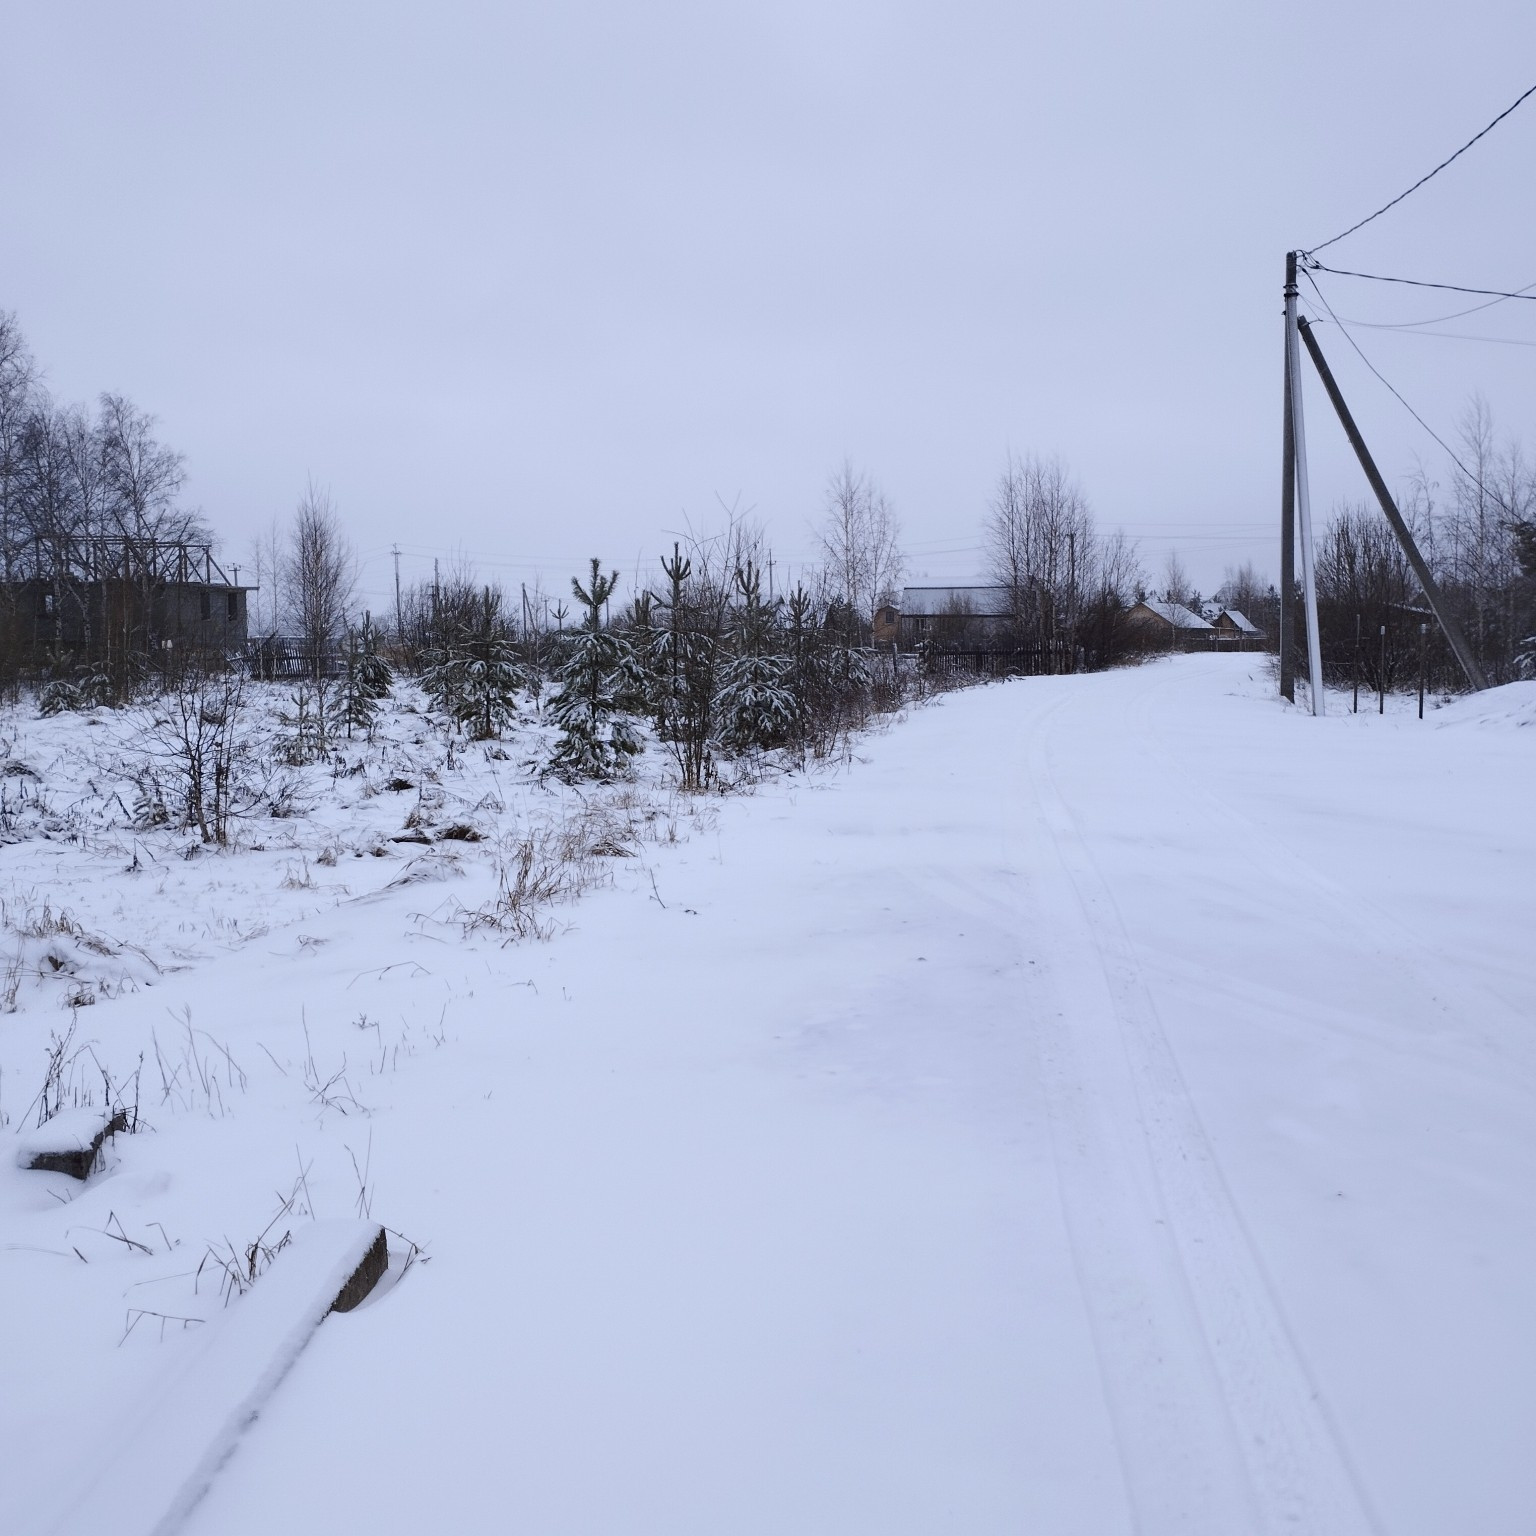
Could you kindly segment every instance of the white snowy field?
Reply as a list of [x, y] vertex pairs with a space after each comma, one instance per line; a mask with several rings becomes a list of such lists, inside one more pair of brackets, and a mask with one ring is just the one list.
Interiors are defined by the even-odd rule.
[[[110, 825], [42, 841], [36, 814], [0, 852], [10, 927], [67, 906], [78, 932], [6, 939], [18, 1012], [0, 1017], [4, 1137], [27, 1130], [51, 1032], [68, 1028], [121, 1080], [139, 1060], [143, 1119], [86, 1185], [0, 1163], [0, 1531], [68, 1530], [68, 1503], [222, 1300], [209, 1245], [246, 1246], [292, 1194], [278, 1227], [370, 1209], [429, 1256], [356, 1312], [328, 1319], [190, 1519], [196, 1536], [319, 1530], [586, 1533], [1211, 1533], [1526, 1533], [1536, 1526], [1536, 1227], [1530, 1216], [1536, 1161], [1536, 683], [1431, 711], [1314, 718], [1278, 704], [1259, 660], [1185, 657], [1101, 676], [1026, 680], [949, 696], [864, 741], [857, 762], [645, 820], [646, 793], [593, 796], [592, 827], [626, 828], [632, 857], [599, 859], [611, 882], [556, 910], [553, 937], [510, 944], [453, 920], [493, 896], [491, 842], [377, 847], [418, 797], [380, 789], [384, 770], [425, 781], [433, 745], [397, 716], [369, 774], [320, 787], [310, 820], [275, 824], [267, 848], [183, 861]], [[440, 775], [424, 820], [523, 832], [557, 801], [483, 756]], [[82, 721], [8, 723], [12, 758], [107, 796], [83, 768]]]

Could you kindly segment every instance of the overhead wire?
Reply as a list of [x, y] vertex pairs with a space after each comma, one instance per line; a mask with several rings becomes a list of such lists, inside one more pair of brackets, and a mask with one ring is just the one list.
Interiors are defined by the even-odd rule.
[[1395, 387], [1366, 356], [1345, 325], [1334, 312], [1312, 274], [1306, 270], [1307, 279], [1321, 304], [1338, 330], [1368, 369], [1388, 390], [1478, 489], [1495, 501], [1508, 515], [1513, 516], [1513, 511], [1500, 495], [1486, 486], [1480, 478], [1470, 470], [1455, 451], [1434, 430]]
[[[1412, 321], [1399, 322], [1393, 327], [1405, 329], [1443, 323], [1486, 310], [1506, 301], [1503, 295], [1484, 303], [1444, 315]], [[1532, 289], [1536, 289], [1536, 280], [1516, 290], [1516, 297], [1525, 297]], [[1366, 325], [1375, 325], [1381, 329], [1380, 323], [1376, 323], [1352, 320], [1347, 323]]]
[[1372, 222], [1397, 205], [1449, 166], [1519, 107], [1523, 102], [1536, 93], [1536, 84], [1525, 91], [1509, 106], [1451, 155], [1408, 188], [1372, 213], [1328, 240], [1309, 249], [1308, 255], [1340, 241]]
[[1348, 317], [1338, 317], [1338, 323], [1351, 325], [1362, 328], [1392, 332], [1416, 338], [1435, 338], [1524, 347], [1536, 347], [1536, 340], [1507, 337], [1500, 337], [1478, 334], [1416, 329], [1402, 325], [1365, 321]]
[[1320, 270], [1331, 274], [1386, 283], [1491, 297], [1497, 300], [1520, 300], [1536, 303], [1536, 294], [1525, 291], [1507, 291], [1367, 273], [1351, 270], [1334, 268], [1313, 260], [1310, 253], [1298, 253], [1302, 256], [1301, 269], [1308, 271]]

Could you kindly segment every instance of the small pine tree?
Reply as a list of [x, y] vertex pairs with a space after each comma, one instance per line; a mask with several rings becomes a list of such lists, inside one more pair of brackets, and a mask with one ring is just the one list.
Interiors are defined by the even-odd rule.
[[360, 731], [371, 741], [380, 705], [388, 697], [393, 686], [393, 673], [388, 663], [375, 649], [376, 634], [366, 617], [361, 635], [349, 635], [347, 654], [347, 672], [344, 685], [343, 714], [349, 739], [355, 730]]
[[475, 620], [459, 627], [443, 648], [436, 651], [421, 681], [434, 703], [466, 729], [474, 740], [489, 740], [499, 737], [515, 718], [517, 696], [524, 686], [524, 672], [516, 643], [499, 615], [499, 593], [486, 587]]
[[617, 584], [617, 571], [604, 578], [597, 558], [592, 559], [589, 585], [584, 589], [578, 580], [572, 580], [573, 593], [588, 611], [559, 671], [560, 692], [549, 704], [549, 716], [563, 731], [550, 761], [549, 770], [565, 780], [610, 780], [620, 772], [627, 760], [641, 750], [641, 742], [623, 705], [644, 695], [645, 682], [626, 641], [603, 626], [602, 609]]
[[792, 683], [793, 658], [774, 649], [773, 612], [761, 597], [761, 571], [749, 560], [733, 577], [742, 602], [732, 629], [736, 653], [724, 666], [720, 706], [723, 744], [736, 752], [782, 746], [794, 733], [798, 710]]
[[714, 752], [718, 742], [722, 653], [724, 593], [713, 592], [709, 580], [694, 576], [693, 562], [674, 544], [673, 557], [660, 561], [669, 585], [669, 595], [658, 600], [666, 610], [666, 624], [651, 631], [648, 661], [651, 709], [659, 738], [669, 747], [680, 769], [682, 787], [693, 790], [704, 789], [714, 777]]

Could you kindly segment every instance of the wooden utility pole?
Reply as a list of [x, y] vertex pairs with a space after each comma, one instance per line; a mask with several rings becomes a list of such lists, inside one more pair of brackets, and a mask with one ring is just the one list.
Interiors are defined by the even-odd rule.
[[392, 548], [392, 552], [394, 564], [394, 578], [396, 617], [397, 622], [396, 631], [396, 639], [398, 643], [403, 640], [403, 614], [401, 592], [400, 567], [400, 549], [397, 542]]
[[1487, 680], [1475, 656], [1450, 612], [1438, 587], [1367, 448], [1307, 322], [1299, 321], [1300, 334], [1369, 483], [1421, 585], [1424, 595], [1473, 690], [1480, 691], [1488, 687]]
[[1312, 714], [1322, 716], [1325, 710], [1316, 597], [1315, 564], [1306, 452], [1294, 276], [1295, 252], [1288, 253], [1287, 273], [1291, 278], [1287, 295], [1287, 332], [1291, 417], [1291, 440], [1295, 503], [1299, 524], [1302, 561], [1304, 616], [1307, 634], [1309, 689]]
[[1296, 253], [1289, 252], [1286, 259], [1285, 304], [1285, 340], [1281, 538], [1278, 635], [1280, 694], [1289, 701], [1294, 702], [1293, 602], [1294, 594], [1294, 550], [1295, 544], [1294, 511], [1295, 464], [1293, 434], [1291, 378], [1291, 336], [1297, 295], [1296, 278]]

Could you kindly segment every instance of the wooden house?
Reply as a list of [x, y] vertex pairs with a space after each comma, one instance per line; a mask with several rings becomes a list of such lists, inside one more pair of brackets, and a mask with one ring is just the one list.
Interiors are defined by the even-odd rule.
[[1126, 615], [1126, 624], [1148, 650], [1203, 650], [1212, 648], [1217, 632], [1213, 624], [1183, 604], [1148, 599], [1136, 604]]
[[1218, 643], [1222, 648], [1251, 649], [1261, 646], [1265, 638], [1265, 632], [1247, 618], [1241, 611], [1230, 608], [1223, 608], [1212, 621]]
[[896, 637], [902, 650], [910, 650], [926, 642], [943, 649], [984, 651], [1007, 645], [1013, 625], [1013, 610], [1009, 588], [1001, 586], [910, 586], [903, 589], [900, 611], [895, 614]]

